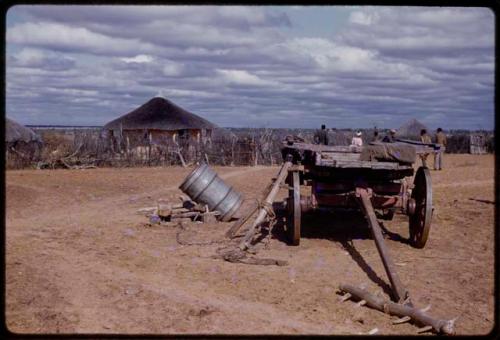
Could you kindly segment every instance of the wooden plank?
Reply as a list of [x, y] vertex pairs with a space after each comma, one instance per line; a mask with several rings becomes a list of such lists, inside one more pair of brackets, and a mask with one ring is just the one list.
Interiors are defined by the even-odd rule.
[[[363, 148], [364, 147], [348, 146], [343, 146], [321, 145], [306, 143], [295, 143], [291, 144], [283, 143], [284, 147], [293, 149], [302, 150], [307, 150], [315, 152], [320, 152], [353, 153], [361, 153]], [[440, 151], [440, 145], [433, 143], [429, 144], [423, 143], [417, 141], [401, 140], [397, 140], [398, 143], [414, 146], [417, 154], [428, 153], [435, 153]], [[377, 142], [377, 143], [385, 144], [381, 142]]]
[[321, 154], [321, 158], [324, 159], [330, 160], [345, 161], [356, 161], [360, 159], [360, 153], [340, 153], [322, 152]]
[[339, 168], [365, 168], [374, 169], [397, 170], [408, 169], [412, 167], [410, 166], [401, 165], [395, 162], [383, 162], [361, 161], [346, 161], [338, 160], [322, 159], [315, 165], [332, 167]]
[[354, 153], [361, 153], [362, 147], [348, 146], [342, 146], [322, 145], [306, 143], [298, 143], [296, 142], [292, 144], [287, 144], [286, 142], [282, 144], [284, 147], [293, 149], [302, 150], [308, 150], [316, 152], [331, 152]]

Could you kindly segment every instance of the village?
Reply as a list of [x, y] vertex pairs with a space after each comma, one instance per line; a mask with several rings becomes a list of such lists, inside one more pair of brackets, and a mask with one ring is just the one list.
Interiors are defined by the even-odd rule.
[[495, 108], [495, 13], [489, 7], [228, 5], [119, 4], [27, 5], [6, 2], [3, 6], [6, 20], [5, 77], [5, 338], [76, 336], [96, 338], [116, 337], [369, 336], [498, 336], [498, 272], [494, 267], [498, 237]]
[[[71, 298], [76, 309], [71, 314], [50, 312], [48, 305], [68, 302], [66, 284], [75, 285], [67, 274], [59, 277], [57, 286], [50, 288], [47, 283], [32, 281], [51, 292], [49, 298], [29, 299], [31, 288], [18, 291], [9, 298], [10, 303], [21, 303], [12, 316], [17, 322], [10, 325], [31, 331], [86, 332], [89, 330], [106, 333], [117, 328], [134, 331], [165, 330], [158, 322], [165, 318], [173, 321], [169, 332], [210, 333], [227, 330], [226, 321], [239, 333], [255, 332], [248, 324], [238, 324], [233, 317], [228, 319], [228, 306], [236, 302], [213, 291], [213, 303], [200, 296], [200, 304], [193, 300], [205, 281], [192, 280], [192, 275], [210, 275], [216, 288], [225, 281], [226, 288], [245, 295], [254, 280], [269, 280], [271, 274], [276, 280], [270, 287], [286, 284], [288, 289], [314, 289], [322, 286], [318, 299], [325, 294], [335, 301], [346, 301], [358, 294], [358, 311], [337, 302], [328, 307], [318, 301], [312, 310], [328, 313], [334, 307], [336, 323], [324, 315], [313, 323], [294, 321], [288, 327], [286, 321], [292, 314], [285, 314], [299, 303], [303, 308], [309, 304], [300, 298], [292, 299], [276, 296], [276, 289], [268, 290], [261, 298], [279, 301], [281, 313], [286, 313], [269, 325], [280, 325], [292, 332], [361, 334], [415, 332], [412, 320], [429, 309], [401, 314], [396, 329], [376, 313], [377, 299], [356, 291], [355, 286], [337, 286], [348, 292], [339, 300], [332, 278], [347, 268], [363, 285], [371, 290], [378, 286], [390, 295], [410, 291], [419, 304], [431, 302], [437, 298], [435, 294], [444, 294], [434, 286], [429, 294], [430, 286], [412, 278], [416, 273], [404, 267], [420, 256], [416, 250], [425, 247], [433, 255], [419, 260], [419, 271], [434, 266], [436, 258], [449, 258], [448, 249], [458, 245], [443, 244], [443, 233], [452, 233], [459, 218], [461, 223], [476, 223], [472, 220], [486, 217], [483, 223], [492, 225], [493, 190], [485, 195], [484, 188], [491, 187], [492, 158], [488, 156], [483, 135], [470, 134], [470, 155], [454, 155], [446, 152], [444, 173], [428, 172], [422, 177], [435, 199], [426, 214], [433, 215], [432, 230], [430, 220], [420, 220], [424, 229], [415, 235], [410, 217], [410, 229], [405, 230], [403, 216], [393, 212], [402, 209], [403, 214], [409, 214], [397, 199], [393, 209], [388, 211], [386, 205], [367, 228], [357, 214], [341, 211], [332, 220], [325, 214], [297, 214], [290, 207], [294, 207], [294, 194], [305, 195], [296, 203], [312, 196], [299, 187], [304, 175], [300, 169], [295, 183], [294, 173], [283, 152], [308, 140], [296, 135], [293, 142], [285, 137], [274, 155], [270, 143], [255, 143], [263, 138], [247, 138], [239, 142], [234, 134], [162, 98], [156, 98], [105, 125], [94, 140], [95, 155], [84, 139], [69, 139], [64, 132], [42, 130], [42, 134], [68, 143], [48, 143], [36, 132], [7, 119], [7, 159], [33, 169], [7, 172], [7, 222], [9, 226], [32, 224], [28, 222], [36, 216], [35, 230], [30, 228], [15, 233], [36, 235], [37, 242], [49, 247], [39, 253], [43, 255], [39, 260], [32, 259], [27, 269], [37, 277], [32, 266], [40, 260], [61, 269], [63, 265], [49, 248], [65, 252], [74, 247], [75, 241], [86, 255], [74, 258], [79, 264], [67, 265], [81, 267], [82, 261], [92, 264], [92, 285], [94, 292], [77, 284], [79, 293]], [[104, 314], [111, 306], [105, 307], [107, 298], [87, 301], [89, 294], [116, 298], [122, 293], [134, 299], [122, 301], [124, 310], [137, 298], [150, 306], [156, 294], [184, 294], [177, 298], [173, 315], [160, 314], [146, 322], [148, 328], [137, 327], [144, 317], [134, 312], [132, 318], [109, 319], [98, 313], [92, 319], [99, 318], [101, 321], [87, 319], [93, 326], [85, 326], [78, 310], [89, 304], [102, 306]], [[446, 334], [477, 331], [472, 325], [487, 324], [491, 319], [469, 319], [459, 312], [460, 306], [437, 307], [438, 318], [429, 323], [417, 322], [418, 332], [444, 332]], [[347, 160], [345, 152], [359, 152], [357, 147], [349, 146], [349, 132], [335, 135], [331, 129], [325, 136], [330, 138], [322, 150], [326, 162], [333, 156], [337, 163], [348, 161], [345, 166], [361, 166], [359, 161]], [[477, 258], [469, 248], [458, 248], [460, 262], [433, 269], [454, 277], [466, 259], [478, 272], [478, 260], [484, 266], [491, 264], [492, 258]], [[399, 173], [406, 177], [422, 164], [413, 151], [412, 167], [386, 168], [393, 163], [366, 162], [375, 174], [380, 188], [380, 176]], [[420, 143], [416, 136], [425, 126], [413, 119], [397, 130], [403, 136]], [[33, 322], [22, 317], [29, 309], [19, 308], [27, 298], [45, 311]], [[383, 270], [377, 262], [377, 253], [367, 230], [378, 230], [377, 247], [394, 292], [384, 281]], [[120, 284], [111, 290], [98, 284], [121, 271], [119, 278], [128, 284]], [[471, 182], [450, 182], [449, 172], [466, 170], [465, 175], [475, 179]], [[215, 146], [220, 153], [222, 146], [228, 149], [224, 167], [210, 148]], [[304, 277], [305, 268], [314, 264], [318, 275], [315, 282]], [[460, 293], [458, 286], [455, 294], [482, 295], [488, 309], [488, 290]], [[28, 255], [19, 239], [11, 250]], [[28, 197], [30, 210], [22, 211], [19, 198]], [[494, 248], [486, 238], [477, 245], [490, 252]], [[169, 278], [169, 291], [152, 282]], [[119, 161], [116, 164], [96, 162], [103, 155]], [[243, 308], [240, 312], [247, 317], [246, 308], [269, 309], [263, 299], [259, 306]], [[457, 283], [464, 290], [463, 283], [473, 278], [461, 274]], [[451, 205], [443, 201], [451, 190], [456, 198]], [[157, 273], [157, 278], [138, 275], [145, 269]], [[368, 304], [374, 311], [361, 311], [360, 302], [372, 301]], [[436, 143], [419, 146], [432, 155]], [[317, 255], [309, 258], [308, 249], [320, 252], [320, 263]], [[287, 199], [282, 186], [294, 187]], [[20, 284], [24, 272], [10, 279]], [[371, 199], [374, 209], [381, 209], [376, 198]], [[322, 253], [337, 249], [333, 258]], [[318, 209], [314, 205], [308, 208], [296, 208], [307, 203], [301, 202], [295, 209]], [[24, 261], [9, 262], [8, 266], [18, 266]], [[22, 162], [24, 155], [30, 155], [30, 162]], [[242, 151], [236, 164], [235, 150]], [[304, 136], [314, 143], [312, 132]], [[373, 209], [363, 203], [361, 211]], [[181, 283], [189, 272], [189, 283]], [[458, 314], [464, 322], [455, 324]], [[288, 247], [300, 244], [298, 251]], [[307, 150], [302, 161], [307, 164]], [[172, 292], [175, 276], [175, 285], [181, 285]], [[176, 265], [168, 271], [169, 262]], [[334, 220], [334, 228], [326, 228]], [[457, 298], [448, 298], [463, 305]], [[315, 201], [322, 197], [318, 191]], [[181, 322], [184, 313], [189, 317]], [[27, 211], [38, 211], [34, 216]], [[489, 281], [491, 276], [480, 276]], [[49, 154], [44, 148], [52, 147]], [[264, 321], [257, 317], [253, 322]]]
[[[99, 128], [60, 128], [40, 127], [31, 129], [7, 118], [6, 123], [6, 166], [11, 169], [28, 167], [53, 168], [89, 167], [103, 165], [113, 166], [164, 165], [183, 165], [202, 161], [220, 165], [274, 165], [280, 162], [280, 153], [281, 141], [289, 134], [297, 133], [297, 131], [282, 129], [255, 129], [249, 130], [222, 128], [193, 113], [181, 108], [165, 98], [155, 97], [139, 107]], [[493, 133], [487, 131], [453, 132], [447, 131], [448, 146], [447, 153], [458, 153], [484, 154], [493, 152]], [[419, 140], [422, 128], [432, 133], [428, 127], [414, 119], [410, 119], [396, 130], [398, 137]], [[327, 131], [332, 145], [349, 145], [356, 130], [341, 130], [329, 127]], [[370, 142], [377, 127], [370, 129], [364, 129], [362, 138], [365, 143]], [[298, 135], [312, 141], [314, 129], [298, 131]], [[381, 137], [394, 127], [380, 128]]]

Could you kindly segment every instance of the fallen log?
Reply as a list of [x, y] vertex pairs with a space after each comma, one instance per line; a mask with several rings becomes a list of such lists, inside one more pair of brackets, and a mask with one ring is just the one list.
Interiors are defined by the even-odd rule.
[[449, 335], [455, 334], [454, 325], [456, 319], [448, 320], [437, 319], [430, 316], [425, 313], [425, 310], [419, 309], [412, 306], [404, 305], [387, 300], [376, 296], [361, 288], [345, 284], [339, 284], [339, 290], [351, 295], [348, 298], [355, 298], [361, 301], [366, 301], [366, 305], [370, 307], [391, 315], [394, 315], [400, 317], [401, 322], [395, 322], [400, 323], [408, 321], [413, 321], [418, 324], [424, 326], [421, 330], [433, 330], [438, 333]]

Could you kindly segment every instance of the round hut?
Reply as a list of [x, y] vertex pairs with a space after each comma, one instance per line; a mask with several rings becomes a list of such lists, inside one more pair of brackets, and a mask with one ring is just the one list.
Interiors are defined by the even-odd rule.
[[36, 161], [40, 157], [42, 145], [43, 145], [41, 137], [32, 130], [6, 117], [5, 136], [6, 162], [7, 168], [16, 168], [28, 166], [32, 161]]
[[431, 132], [427, 127], [416, 119], [411, 119], [404, 124], [398, 129], [397, 130], [397, 137], [400, 138], [405, 138], [409, 139], [420, 140], [420, 133], [422, 129], [425, 129], [430, 134]]
[[217, 126], [201, 117], [178, 106], [166, 99], [159, 97], [155, 97], [136, 109], [106, 124], [104, 128], [111, 137], [119, 141], [127, 141], [128, 145], [144, 145], [145, 142], [156, 144], [169, 141], [178, 142], [182, 140], [192, 140], [197, 142], [201, 142], [205, 139], [210, 137], [212, 129], [216, 128]]

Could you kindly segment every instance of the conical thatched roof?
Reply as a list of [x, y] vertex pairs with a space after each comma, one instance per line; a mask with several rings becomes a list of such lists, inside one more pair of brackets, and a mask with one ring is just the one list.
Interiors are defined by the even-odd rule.
[[397, 135], [400, 136], [420, 136], [421, 129], [425, 129], [429, 132], [428, 128], [423, 124], [417, 120], [415, 119], [411, 119], [401, 126], [397, 131]]
[[150, 100], [138, 108], [106, 124], [103, 129], [116, 130], [120, 129], [120, 123], [122, 129], [152, 129], [167, 130], [192, 129], [212, 129], [218, 126], [190, 112], [183, 109], [166, 99], [159, 97], [155, 97]]
[[6, 117], [5, 136], [5, 142], [12, 143], [21, 141], [26, 143], [35, 142], [42, 142], [41, 137], [32, 130]]

